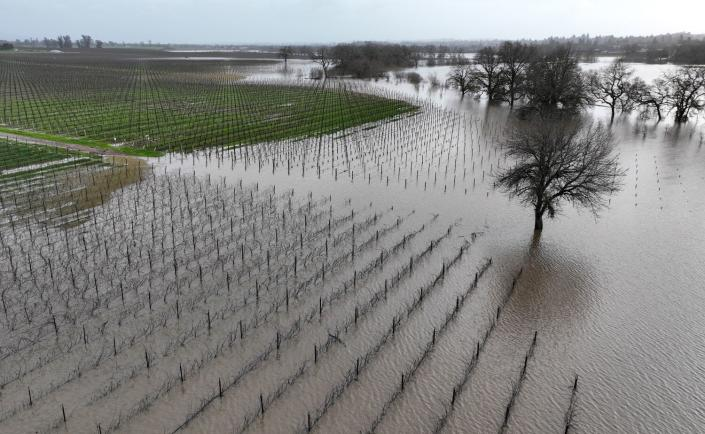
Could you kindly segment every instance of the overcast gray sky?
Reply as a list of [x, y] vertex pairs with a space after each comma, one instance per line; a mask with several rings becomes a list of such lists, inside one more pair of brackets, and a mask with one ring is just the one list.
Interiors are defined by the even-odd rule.
[[652, 34], [685, 31], [705, 34], [705, 0], [502, 0], [249, 0], [3, 0], [0, 9], [0, 39], [8, 39], [49, 36], [68, 33], [77, 39], [83, 32], [102, 40], [209, 43], [277, 43], [334, 42], [364, 40], [483, 39], [541, 38], [554, 35], [567, 36], [574, 34]]

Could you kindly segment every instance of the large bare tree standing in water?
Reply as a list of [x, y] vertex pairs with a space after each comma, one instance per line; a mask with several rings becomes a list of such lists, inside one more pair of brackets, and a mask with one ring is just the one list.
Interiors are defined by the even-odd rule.
[[552, 218], [557, 214], [564, 202], [590, 209], [595, 214], [606, 205], [605, 197], [619, 189], [624, 172], [620, 169], [613, 151], [613, 138], [609, 130], [602, 125], [574, 119], [547, 119], [538, 117], [528, 121], [522, 121], [513, 128], [504, 146], [507, 156], [513, 161], [511, 167], [503, 170], [497, 175], [497, 184], [512, 196], [518, 197], [523, 203], [534, 207], [535, 231], [542, 231], [544, 214]]
[[310, 57], [312, 61], [320, 66], [322, 70], [324, 80], [328, 79], [328, 71], [332, 65], [333, 66], [335, 62], [332, 51], [330, 48], [323, 46], [310, 52]]
[[505, 82], [506, 89], [502, 96], [509, 104], [511, 110], [516, 100], [520, 99], [524, 96], [525, 90], [526, 72], [531, 62], [535, 60], [536, 54], [536, 47], [518, 42], [511, 42], [507, 41], [502, 44], [498, 51], [498, 57], [504, 68]]
[[284, 46], [279, 49], [279, 57], [283, 59], [284, 63], [286, 69], [288, 65], [288, 60], [294, 53], [294, 49], [290, 46]]
[[634, 71], [625, 64], [622, 59], [617, 59], [606, 67], [588, 74], [588, 88], [597, 103], [609, 107], [611, 111], [610, 123], [614, 121], [616, 110], [629, 111], [633, 102], [631, 89], [633, 85], [631, 79]]
[[461, 100], [465, 94], [474, 92], [480, 90], [475, 79], [475, 72], [473, 67], [469, 65], [459, 66], [454, 68], [447, 79], [447, 83], [450, 87], [458, 89], [461, 94]]
[[504, 69], [495, 49], [492, 47], [486, 47], [478, 51], [475, 56], [474, 63], [476, 67], [474, 75], [474, 79], [477, 83], [477, 87], [483, 91], [491, 102], [501, 100], [504, 88]]

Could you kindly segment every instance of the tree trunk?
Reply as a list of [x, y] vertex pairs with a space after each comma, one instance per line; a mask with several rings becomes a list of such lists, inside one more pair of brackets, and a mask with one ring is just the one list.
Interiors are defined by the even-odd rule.
[[613, 123], [615, 115], [615, 106], [613, 105], [611, 105], [611, 116], [610, 123]]
[[542, 231], [543, 227], [542, 213], [536, 209], [535, 214], [535, 226], [534, 230], [539, 232]]
[[509, 102], [510, 110], [512, 110], [514, 106], [515, 93], [514, 90], [514, 83], [513, 78], [509, 86]]
[[676, 109], [675, 118], [675, 122], [679, 124], [681, 123], [685, 123], [688, 119], [688, 110], [681, 107], [677, 107]]

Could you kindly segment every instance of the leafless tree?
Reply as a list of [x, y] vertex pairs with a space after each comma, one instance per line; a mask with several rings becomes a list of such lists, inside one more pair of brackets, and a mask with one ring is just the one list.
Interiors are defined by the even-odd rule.
[[610, 108], [611, 113], [610, 122], [614, 121], [615, 113], [618, 108], [627, 112], [631, 108], [632, 102], [630, 95], [631, 78], [634, 72], [631, 68], [627, 67], [621, 59], [617, 59], [606, 67], [596, 71], [592, 71], [588, 76], [588, 89], [594, 99], [598, 104], [602, 104]]
[[589, 94], [586, 89], [587, 85], [579, 67], [577, 59], [572, 50], [569, 46], [559, 46], [534, 59], [528, 69], [526, 84], [526, 94], [528, 101], [527, 111], [542, 112], [550, 112], [559, 109], [565, 112], [576, 112], [592, 102]]
[[320, 47], [311, 51], [310, 56], [312, 61], [320, 66], [323, 72], [325, 80], [328, 76], [328, 71], [331, 66], [335, 63], [332, 55], [332, 51], [330, 48], [323, 46], [325, 47]]
[[485, 47], [478, 51], [474, 60], [477, 70], [477, 74], [474, 74], [474, 78], [478, 85], [487, 96], [490, 101], [496, 101], [500, 99], [502, 95], [504, 82], [504, 70], [495, 49], [491, 47]]
[[92, 44], [92, 37], [89, 35], [81, 35], [81, 39], [79, 40], [78, 44], [80, 48], [91, 48]]
[[650, 87], [641, 78], [635, 77], [630, 88], [630, 98], [639, 105], [643, 106], [647, 110], [652, 107], [657, 114], [658, 122], [662, 120], [668, 94], [668, 84], [663, 78], [657, 78]]
[[452, 70], [447, 79], [447, 84], [451, 87], [459, 90], [461, 94], [461, 99], [467, 93], [472, 93], [478, 91], [477, 82], [475, 75], [474, 67], [470, 66], [458, 66]]
[[513, 197], [517, 197], [525, 204], [533, 206], [535, 219], [535, 231], [543, 230], [543, 216], [547, 213], [551, 219], [559, 212], [563, 202], [588, 208], [595, 214], [606, 205], [604, 197], [619, 189], [624, 172], [618, 167], [617, 156], [613, 154], [613, 139], [609, 130], [600, 124], [592, 124], [582, 120], [565, 118], [547, 119], [536, 117], [529, 121], [522, 121], [512, 129], [504, 146], [508, 157], [513, 161], [513, 165], [498, 174], [496, 180], [498, 186]]
[[516, 100], [522, 98], [524, 94], [524, 87], [526, 76], [526, 72], [531, 62], [537, 54], [534, 46], [529, 45], [518, 42], [504, 42], [500, 47], [498, 51], [498, 56], [504, 70], [506, 91], [503, 94], [504, 99], [508, 102], [512, 109]]
[[414, 51], [411, 56], [412, 61], [413, 60], [415, 69], [416, 68], [418, 68], [419, 61], [423, 58], [422, 53], [418, 51]]
[[705, 66], [683, 66], [672, 72], [664, 73], [663, 77], [666, 83], [666, 93], [665, 104], [669, 109], [674, 111], [675, 123], [685, 123], [691, 115], [705, 108]]
[[293, 48], [290, 46], [284, 46], [279, 49], [279, 57], [283, 59], [284, 60], [285, 68], [287, 67], [288, 59], [288, 58], [292, 56], [294, 52]]
[[72, 47], [72, 41], [70, 35], [59, 35], [57, 38], [57, 42], [58, 48], [63, 49], [73, 48]]

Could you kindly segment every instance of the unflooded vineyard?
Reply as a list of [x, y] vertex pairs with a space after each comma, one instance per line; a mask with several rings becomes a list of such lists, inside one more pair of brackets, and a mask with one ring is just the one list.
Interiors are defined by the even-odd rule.
[[399, 99], [390, 91], [381, 96], [365, 92], [366, 86], [350, 83], [340, 86], [328, 83], [276, 82], [269, 80], [244, 80], [248, 67], [238, 64], [224, 66], [217, 61], [191, 68], [183, 62], [158, 61], [150, 62], [143, 59], [116, 60], [109, 56], [66, 62], [63, 58], [20, 56], [0, 56], [0, 126], [77, 138], [89, 144], [126, 152], [152, 154], [157, 151], [175, 151], [186, 152], [199, 148], [252, 144], [267, 140], [297, 139], [333, 132], [415, 110], [415, 106]]

